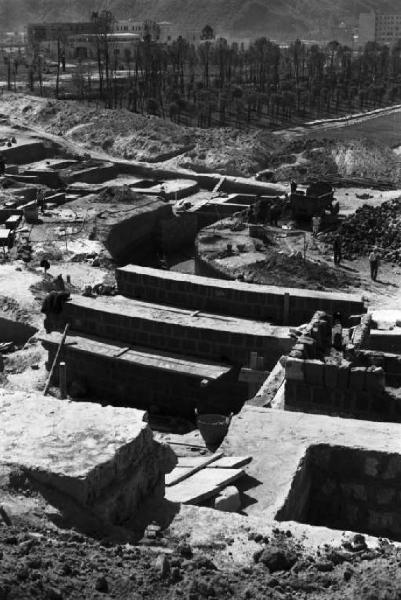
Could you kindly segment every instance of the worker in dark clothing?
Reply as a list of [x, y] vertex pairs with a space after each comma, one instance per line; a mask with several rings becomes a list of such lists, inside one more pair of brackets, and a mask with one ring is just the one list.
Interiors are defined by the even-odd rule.
[[5, 174], [6, 167], [6, 163], [4, 155], [0, 155], [0, 176], [1, 176]]
[[40, 263], [40, 267], [44, 269], [44, 273], [47, 274], [47, 272], [50, 268], [50, 265], [49, 261], [45, 258], [44, 257]]
[[273, 226], [278, 226], [278, 221], [281, 214], [281, 209], [277, 204], [273, 204], [271, 207], [270, 212], [270, 224]]
[[54, 281], [55, 287], [57, 291], [65, 291], [65, 283], [61, 274], [59, 274]]
[[45, 211], [45, 194], [43, 190], [42, 189], [38, 189], [36, 198], [36, 202], [38, 207], [43, 214]]
[[297, 189], [297, 183], [293, 181], [291, 183], [291, 194], [292, 194], [296, 193]]
[[378, 270], [379, 264], [379, 254], [377, 250], [377, 248], [374, 248], [371, 253], [370, 252], [369, 258], [371, 277], [372, 281], [376, 281], [377, 279]]
[[333, 245], [334, 261], [335, 266], [339, 266], [342, 259], [341, 243], [341, 239], [339, 235], [337, 235], [334, 240]]

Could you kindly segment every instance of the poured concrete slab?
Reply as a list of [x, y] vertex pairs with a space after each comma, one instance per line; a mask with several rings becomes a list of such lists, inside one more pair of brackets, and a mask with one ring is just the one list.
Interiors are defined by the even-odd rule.
[[400, 424], [372, 422], [300, 413], [296, 413], [246, 406], [239, 415], [233, 418], [228, 434], [221, 448], [227, 455], [250, 454], [254, 459], [245, 469], [248, 476], [253, 479], [253, 486], [246, 491], [248, 506], [243, 510], [251, 514], [263, 513], [267, 518], [274, 519], [278, 509], [282, 506], [288, 494], [301, 460], [310, 446], [320, 444], [348, 447], [401, 455], [401, 429]]
[[175, 463], [170, 454], [164, 455], [161, 446], [155, 443], [144, 411], [107, 406], [103, 407], [94, 403], [62, 401], [40, 395], [0, 391], [0, 463], [21, 467], [35, 480], [71, 497], [82, 506], [90, 507], [93, 511], [107, 519], [121, 518], [136, 507], [141, 498], [163, 482], [165, 472], [171, 470]]

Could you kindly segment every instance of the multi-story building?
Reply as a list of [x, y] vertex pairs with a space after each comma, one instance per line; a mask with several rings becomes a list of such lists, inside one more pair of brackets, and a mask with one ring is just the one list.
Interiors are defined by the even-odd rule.
[[373, 41], [382, 44], [391, 45], [401, 39], [401, 14], [381, 14], [371, 11], [373, 12], [360, 14], [359, 21], [359, 37], [358, 42], [361, 47], [368, 42]]

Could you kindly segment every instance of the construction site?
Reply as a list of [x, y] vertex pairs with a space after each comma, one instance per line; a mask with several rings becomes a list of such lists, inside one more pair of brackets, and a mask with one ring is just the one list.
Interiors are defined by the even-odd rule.
[[[121, 130], [111, 146], [78, 137], [90, 122], [73, 122], [70, 133], [63, 128], [63, 105], [41, 99], [41, 112], [52, 115], [49, 127], [39, 120], [38, 99], [9, 95], [0, 105], [0, 600], [90, 598], [233, 599], [350, 598], [393, 600], [399, 598], [401, 547], [401, 317], [400, 304], [401, 246], [401, 183], [396, 178], [398, 154], [391, 149], [394, 168], [380, 177], [348, 176], [324, 177], [316, 171], [324, 144], [317, 132], [318, 158], [304, 174], [308, 142], [292, 139], [295, 161], [278, 151], [275, 161], [258, 159], [259, 172], [239, 174], [231, 168], [239, 146], [226, 149], [226, 168], [196, 168], [180, 164], [188, 142], [176, 139], [155, 160], [118, 156]], [[241, 157], [249, 166], [251, 151]], [[371, 268], [375, 252], [377, 274]]]

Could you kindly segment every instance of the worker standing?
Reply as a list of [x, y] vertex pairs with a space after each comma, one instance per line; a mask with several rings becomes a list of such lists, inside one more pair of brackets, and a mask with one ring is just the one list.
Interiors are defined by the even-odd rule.
[[337, 235], [334, 240], [333, 244], [334, 260], [334, 265], [339, 266], [342, 259], [341, 244], [341, 236]]
[[40, 187], [37, 191], [36, 201], [37, 205], [43, 215], [44, 211], [45, 213], [45, 194], [44, 192]]
[[316, 238], [319, 232], [321, 223], [321, 217], [318, 215], [314, 215], [312, 219], [312, 234], [314, 238]]
[[379, 263], [379, 258], [380, 260], [379, 254], [377, 248], [374, 248], [370, 254], [369, 256], [370, 270], [371, 277], [372, 281], [376, 281], [377, 279]]
[[56, 290], [56, 291], [60, 291], [64, 292], [65, 290], [65, 283], [61, 274], [60, 274], [55, 278], [54, 283]]

